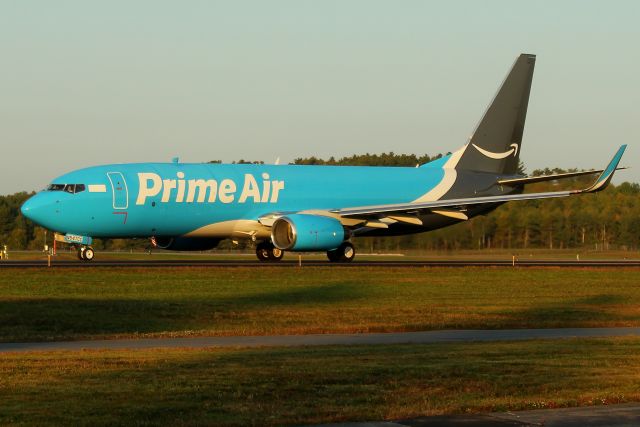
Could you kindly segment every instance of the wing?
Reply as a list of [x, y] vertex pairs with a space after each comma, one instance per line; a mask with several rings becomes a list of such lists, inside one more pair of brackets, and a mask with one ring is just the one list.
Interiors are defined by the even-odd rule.
[[294, 212], [276, 212], [265, 215], [259, 218], [259, 222], [264, 226], [271, 227], [277, 219], [288, 214], [297, 213], [333, 217], [341, 221], [344, 226], [351, 227], [387, 228], [389, 224], [399, 222], [417, 225], [423, 225], [419, 215], [426, 211], [462, 220], [468, 219], [466, 212], [469, 207], [476, 205], [505, 203], [511, 201], [518, 201], [568, 197], [574, 195], [597, 192], [603, 190], [610, 183], [627, 145], [622, 145], [618, 150], [606, 168], [602, 170], [600, 174], [593, 184], [585, 189], [550, 192], [477, 197], [440, 200], [421, 202], [350, 207], [330, 210], [310, 210]]
[[[600, 174], [605, 170], [602, 169], [598, 170], [594, 170], [574, 172], [563, 173], [547, 175], [533, 176], [529, 176], [514, 178], [501, 179], [496, 182], [499, 184], [513, 186], [529, 184], [548, 181], [552, 181], [588, 175]], [[622, 170], [627, 169], [626, 167], [620, 167], [615, 170]]]
[[408, 218], [419, 219], [413, 216], [421, 211], [427, 210], [445, 215], [462, 219], [467, 219], [463, 212], [465, 208], [473, 205], [502, 203], [511, 201], [534, 200], [538, 199], [561, 198], [581, 194], [598, 192], [604, 189], [610, 182], [617, 168], [621, 158], [627, 146], [622, 144], [608, 165], [600, 174], [594, 183], [586, 189], [551, 192], [506, 195], [440, 200], [423, 202], [351, 207], [333, 210], [329, 212], [343, 218], [387, 215], [396, 221], [402, 221], [402, 214], [408, 214]]

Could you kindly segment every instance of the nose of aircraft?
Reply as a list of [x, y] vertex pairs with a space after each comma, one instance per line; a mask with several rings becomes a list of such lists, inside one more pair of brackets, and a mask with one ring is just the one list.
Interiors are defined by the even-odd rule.
[[21, 207], [21, 211], [23, 216], [38, 224], [43, 226], [52, 219], [53, 208], [51, 199], [46, 194], [38, 193], [27, 200]]

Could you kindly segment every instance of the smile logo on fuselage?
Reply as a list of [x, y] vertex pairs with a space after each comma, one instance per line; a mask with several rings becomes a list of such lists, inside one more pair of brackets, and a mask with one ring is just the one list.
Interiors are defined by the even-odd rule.
[[485, 150], [477, 145], [472, 143], [472, 144], [480, 153], [489, 158], [494, 159], [503, 159], [513, 154], [514, 158], [517, 154], [518, 150], [518, 144], [514, 143], [510, 145], [511, 149], [505, 152], [501, 153], [496, 153]]

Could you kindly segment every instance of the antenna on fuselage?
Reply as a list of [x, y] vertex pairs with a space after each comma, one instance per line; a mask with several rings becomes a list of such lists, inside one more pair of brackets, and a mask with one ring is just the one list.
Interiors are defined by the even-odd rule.
[[172, 159], [172, 163], [177, 164], [179, 163], [179, 157], [173, 157]]

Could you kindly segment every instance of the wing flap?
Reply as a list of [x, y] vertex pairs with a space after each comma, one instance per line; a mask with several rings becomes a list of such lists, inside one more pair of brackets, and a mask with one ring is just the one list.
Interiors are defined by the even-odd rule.
[[431, 212], [444, 216], [456, 219], [464, 220], [468, 220], [469, 219], [467, 215], [459, 210], [447, 209], [431, 209]]

